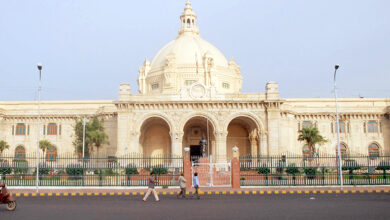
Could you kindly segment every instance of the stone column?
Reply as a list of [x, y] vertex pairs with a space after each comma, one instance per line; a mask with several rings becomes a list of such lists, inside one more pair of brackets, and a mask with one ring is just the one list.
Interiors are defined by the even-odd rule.
[[259, 138], [260, 136], [260, 152], [259, 152], [261, 156], [268, 156], [268, 147], [267, 134], [265, 132], [261, 132]]
[[[277, 155], [279, 152], [279, 132], [280, 114], [280, 110], [275, 108], [275, 106], [274, 106], [269, 109], [267, 109], [268, 132], [268, 154], [271, 155]], [[270, 103], [270, 105], [276, 105], [276, 103]]]
[[118, 113], [117, 122], [117, 149], [116, 156], [121, 156], [128, 153], [128, 149], [130, 144], [130, 142], [128, 134], [129, 130], [128, 123], [128, 115], [124, 113]]
[[191, 166], [190, 155], [190, 151], [189, 147], [185, 147], [187, 148], [184, 148], [185, 153], [184, 158], [183, 170], [184, 178], [186, 179], [187, 183], [187, 188], [191, 188], [192, 186], [192, 175]]
[[227, 132], [215, 132], [214, 135], [216, 139], [216, 162], [227, 162], [227, 158], [226, 145]]
[[183, 156], [182, 151], [182, 144], [183, 132], [171, 132], [170, 135], [171, 135], [172, 147], [171, 152], [172, 156], [177, 156], [181, 157]]
[[258, 143], [257, 139], [258, 135], [257, 134], [257, 130], [255, 129], [251, 131], [249, 135], [249, 139], [251, 146], [251, 155], [253, 156], [257, 156], [258, 154]]
[[231, 169], [231, 174], [232, 188], [235, 189], [240, 188], [240, 171], [239, 156], [239, 151], [238, 147], [233, 147], [233, 157], [231, 163], [232, 168]]

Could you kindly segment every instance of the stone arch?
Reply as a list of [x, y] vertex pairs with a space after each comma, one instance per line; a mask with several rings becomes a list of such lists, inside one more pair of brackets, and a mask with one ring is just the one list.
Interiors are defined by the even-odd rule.
[[141, 124], [139, 128], [140, 133], [138, 142], [139, 146], [139, 150], [144, 156], [148, 157], [163, 156], [170, 155], [172, 149], [171, 126], [168, 121], [158, 115], [150, 116], [145, 119]]
[[263, 122], [261, 119], [261, 118], [254, 114], [249, 112], [238, 112], [233, 114], [232, 114], [228, 116], [229, 117], [225, 120], [225, 124], [223, 126], [223, 130], [226, 131], [227, 131], [229, 125], [231, 121], [238, 117], [247, 117], [253, 120], [253, 121], [256, 125], [259, 130], [259, 132], [261, 131], [265, 131], [265, 127]]
[[214, 128], [216, 132], [220, 130], [220, 127], [218, 125], [217, 120], [213, 115], [204, 113], [205, 112], [196, 111], [198, 112], [192, 112], [188, 114], [183, 117], [182, 118], [179, 123], [178, 129], [182, 132], [186, 123], [192, 118], [196, 117], [200, 117], [207, 118]]
[[227, 122], [226, 127], [227, 132], [226, 143], [226, 150], [228, 160], [232, 157], [232, 153], [231, 149], [235, 146], [239, 148], [239, 152], [241, 156], [244, 155], [258, 155], [259, 149], [259, 143], [260, 139], [259, 135], [260, 125], [252, 115], [246, 114], [242, 114], [236, 113], [225, 122]]
[[215, 134], [218, 130], [217, 124], [215, 119], [210, 115], [200, 112], [197, 112], [186, 115], [181, 121], [180, 123], [181, 132], [183, 133], [182, 144], [182, 152], [185, 147], [190, 147], [191, 156], [200, 156], [202, 152], [202, 148], [200, 146], [200, 142], [203, 136], [207, 144], [205, 150], [205, 156], [212, 155], [215, 151], [216, 141]]
[[168, 124], [170, 131], [174, 131], [175, 129], [174, 125], [170, 119], [169, 116], [161, 112], [153, 112], [145, 114], [139, 119], [138, 119], [136, 124], [137, 126], [135, 130], [138, 131], [140, 131], [142, 126], [144, 122], [150, 118], [160, 118], [166, 122]]

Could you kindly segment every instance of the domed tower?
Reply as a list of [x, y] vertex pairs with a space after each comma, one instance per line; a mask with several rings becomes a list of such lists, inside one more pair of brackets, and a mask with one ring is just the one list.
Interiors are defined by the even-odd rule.
[[138, 87], [141, 94], [190, 94], [194, 86], [204, 90], [212, 90], [219, 94], [239, 93], [241, 91], [242, 79], [240, 68], [232, 59], [229, 63], [223, 54], [214, 46], [200, 37], [196, 21], [197, 17], [192, 9], [190, 1], [187, 1], [183, 12], [180, 18], [181, 26], [179, 30], [177, 38], [166, 45], [155, 56], [151, 63], [146, 59], [143, 66], [139, 67]]

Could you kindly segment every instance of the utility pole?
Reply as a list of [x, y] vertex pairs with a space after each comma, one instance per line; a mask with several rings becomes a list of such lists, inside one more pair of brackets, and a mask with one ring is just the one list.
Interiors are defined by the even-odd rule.
[[38, 194], [39, 188], [39, 160], [40, 136], [40, 101], [41, 83], [41, 76], [42, 64], [38, 62], [37, 67], [39, 71], [39, 77], [38, 96], [38, 114], [37, 133], [37, 140], [36, 159], [36, 191]]
[[342, 191], [343, 187], [343, 183], [342, 170], [342, 164], [340, 148], [340, 139], [339, 122], [338, 105], [337, 101], [337, 97], [336, 78], [336, 74], [339, 67], [339, 65], [335, 65], [334, 78], [334, 92], [335, 98], [336, 116], [336, 121], [337, 139], [337, 148], [338, 168], [340, 184], [340, 188]]

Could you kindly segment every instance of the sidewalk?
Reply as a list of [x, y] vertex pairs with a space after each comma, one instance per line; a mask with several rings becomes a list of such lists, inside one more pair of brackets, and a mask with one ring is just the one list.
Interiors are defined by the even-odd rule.
[[[224, 195], [257, 194], [261, 195], [264, 194], [328, 194], [367, 193], [390, 193], [390, 186], [344, 186], [342, 192], [339, 186], [313, 186], [311, 187], [247, 187], [239, 189], [233, 189], [229, 187], [200, 187], [200, 194], [217, 195]], [[83, 188], [79, 187], [75, 188], [45, 187], [40, 188], [37, 194], [35, 187], [21, 188], [16, 188], [10, 187], [9, 190], [11, 194], [17, 197], [20, 196], [116, 196], [143, 195], [147, 190], [147, 188], [116, 188], [112, 187], [98, 188]], [[175, 195], [180, 191], [178, 187], [165, 189], [156, 187], [157, 192], [161, 195]], [[187, 191], [191, 194], [194, 192], [193, 187]]]

